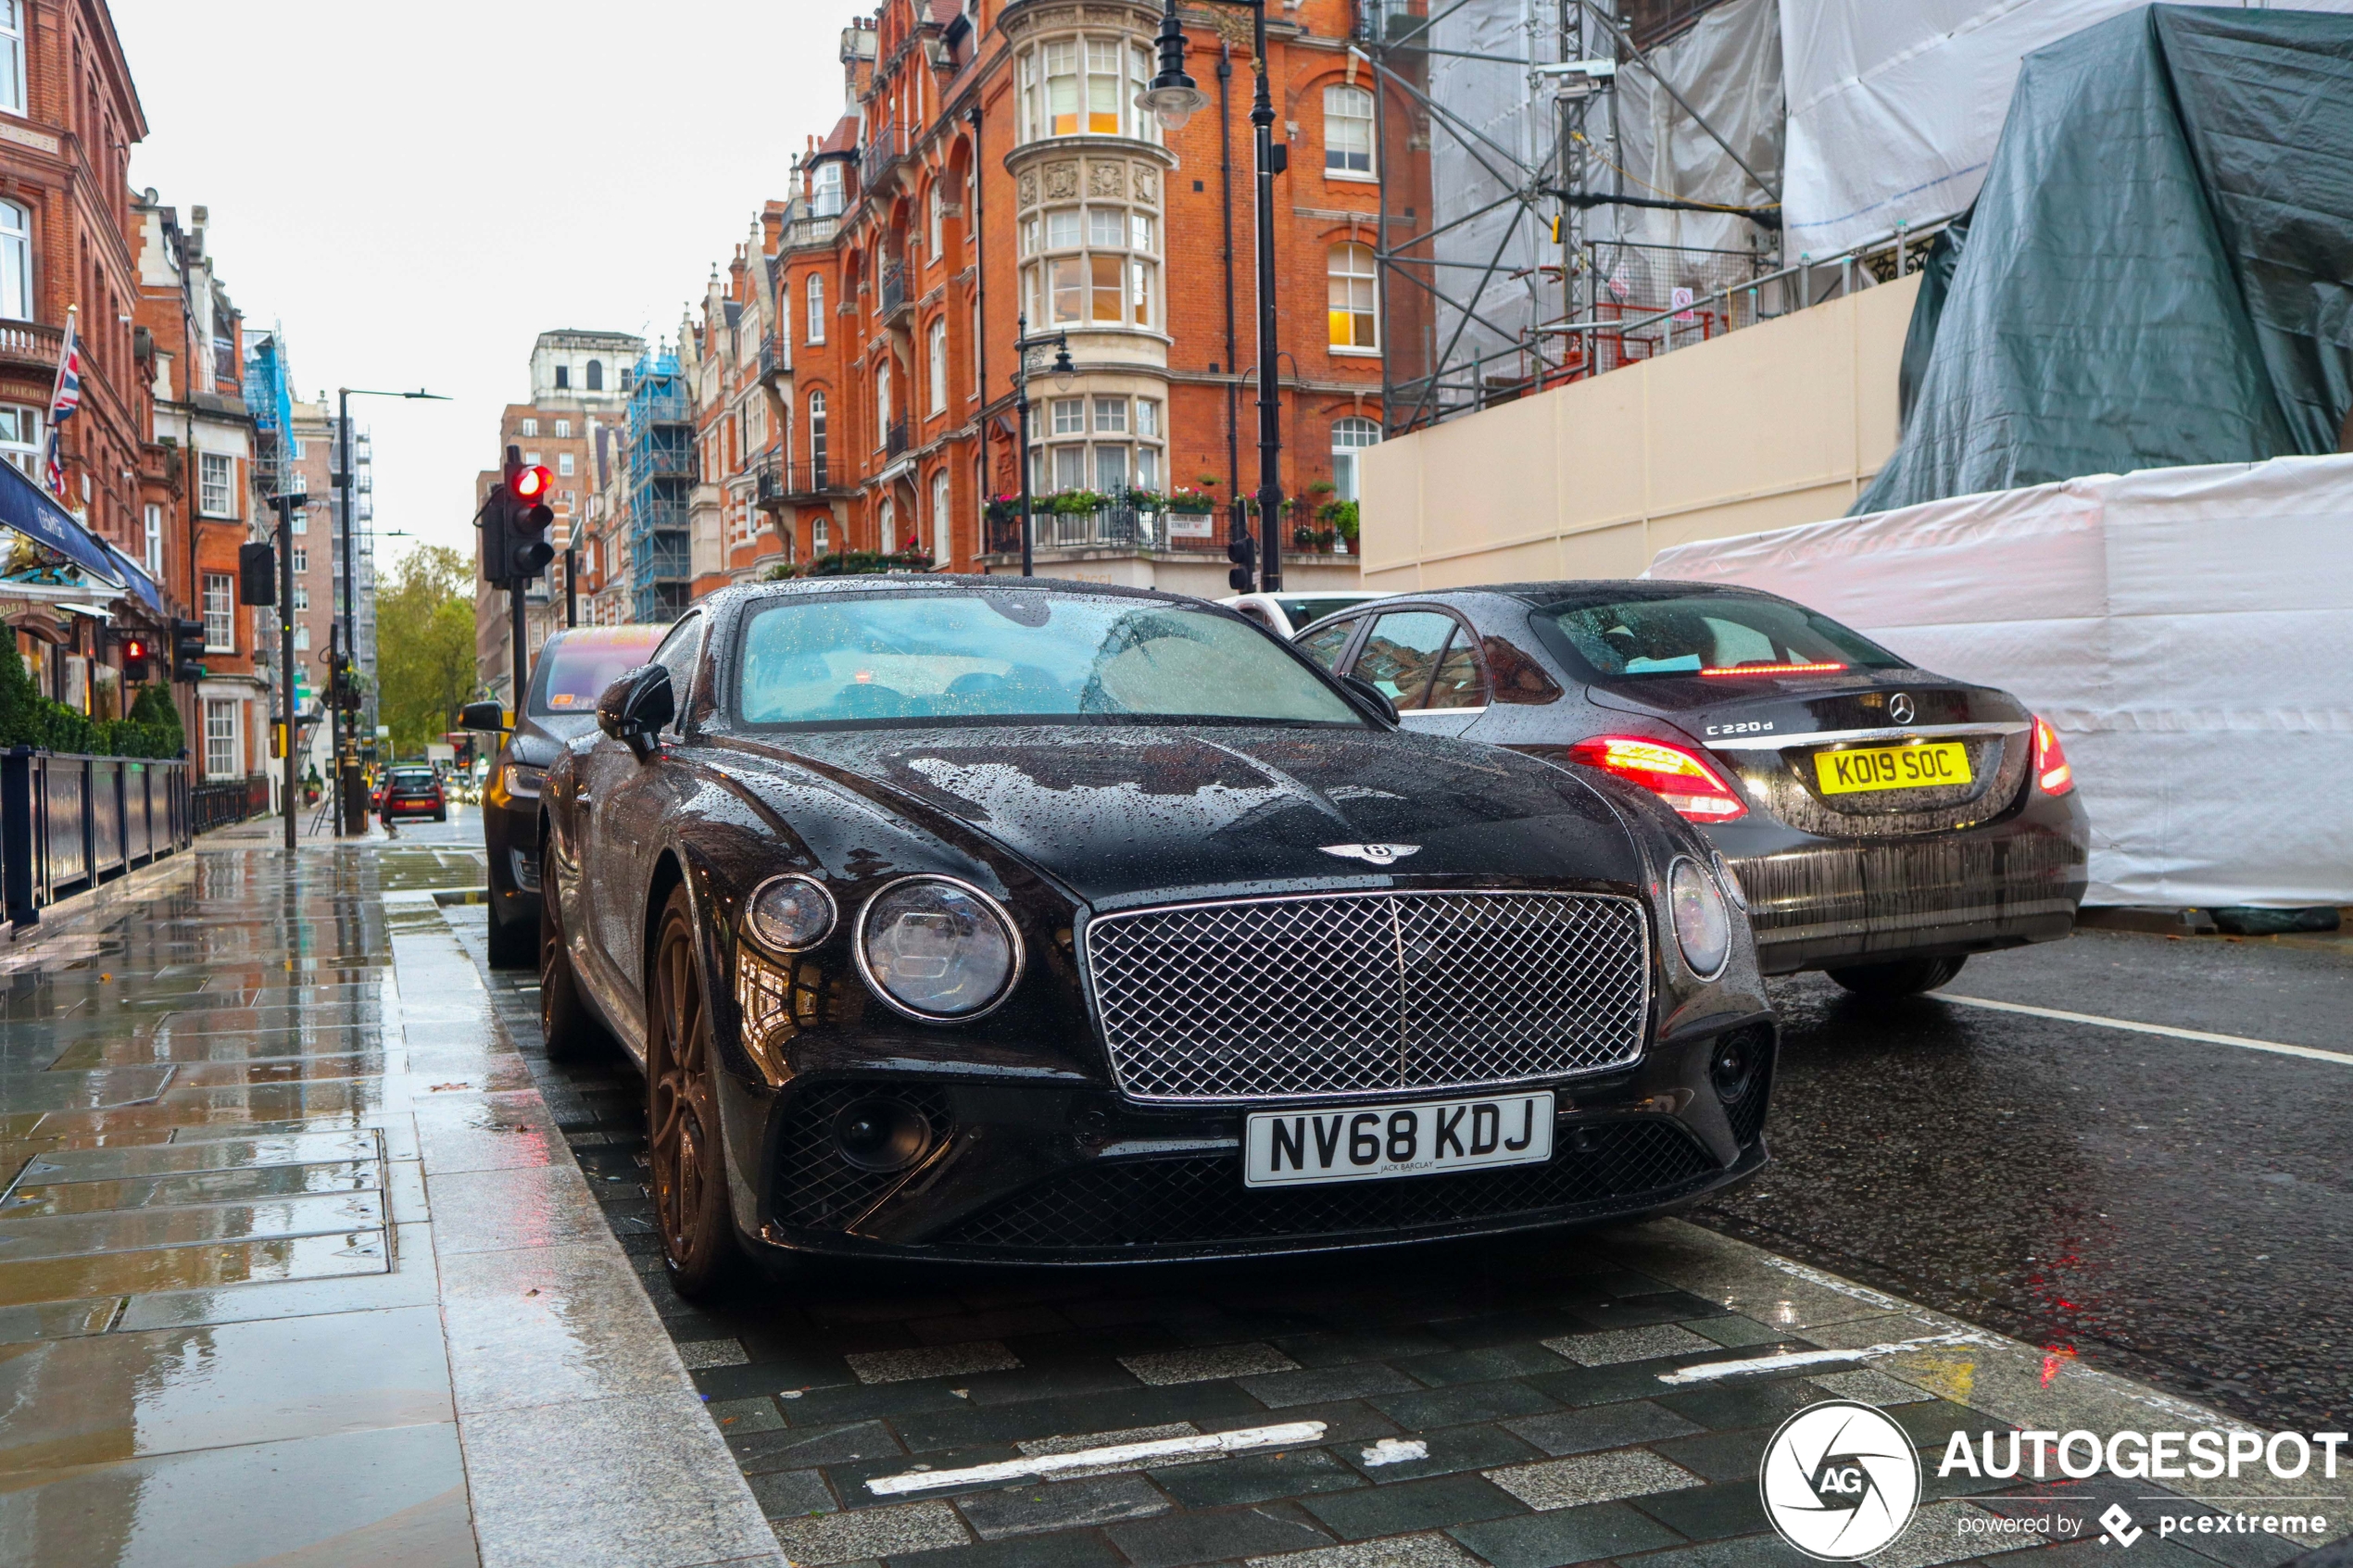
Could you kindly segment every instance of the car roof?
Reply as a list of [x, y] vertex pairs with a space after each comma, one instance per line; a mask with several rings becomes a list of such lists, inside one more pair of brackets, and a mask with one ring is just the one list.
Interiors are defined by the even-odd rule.
[[793, 579], [777, 582], [732, 585], [710, 595], [699, 606], [713, 610], [766, 600], [893, 590], [981, 592], [985, 593], [1026, 592], [1072, 596], [1126, 598], [1200, 608], [1210, 601], [1167, 591], [1053, 578], [932, 572], [886, 572]]
[[1540, 606], [1577, 603], [1592, 604], [1711, 596], [1757, 597], [1774, 597], [1758, 590], [1736, 584], [1661, 579], [1574, 579], [1461, 586], [1399, 597], [1445, 598], [1456, 596], [1481, 595], [1511, 598]]

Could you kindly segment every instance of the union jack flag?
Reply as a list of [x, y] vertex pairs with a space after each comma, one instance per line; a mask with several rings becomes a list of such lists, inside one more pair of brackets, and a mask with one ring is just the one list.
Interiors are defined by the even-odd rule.
[[50, 411], [46, 447], [48, 488], [62, 501], [67, 497], [66, 475], [63, 465], [59, 434], [60, 426], [78, 410], [81, 400], [81, 374], [80, 351], [75, 311], [69, 310], [62, 339], [61, 352]]

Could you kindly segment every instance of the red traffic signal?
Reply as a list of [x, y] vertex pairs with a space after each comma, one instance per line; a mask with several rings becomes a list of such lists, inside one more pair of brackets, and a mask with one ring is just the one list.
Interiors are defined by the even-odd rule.
[[549, 492], [552, 477], [550, 470], [543, 465], [522, 466], [508, 482], [510, 495], [526, 504], [542, 502]]
[[132, 638], [125, 641], [122, 646], [122, 651], [126, 661], [143, 661], [149, 657], [149, 651], [146, 645], [142, 639]]

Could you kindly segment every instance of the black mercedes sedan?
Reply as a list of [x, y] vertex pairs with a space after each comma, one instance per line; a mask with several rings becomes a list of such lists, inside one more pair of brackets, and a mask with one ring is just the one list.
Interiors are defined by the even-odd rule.
[[501, 705], [494, 701], [466, 705], [462, 716], [466, 728], [505, 735], [489, 771], [481, 806], [489, 886], [488, 953], [494, 966], [525, 968], [535, 960], [540, 920], [538, 830], [541, 780], [568, 740], [594, 732], [596, 698], [617, 676], [643, 663], [669, 629], [663, 625], [624, 624], [564, 630], [549, 636], [534, 660], [525, 701], [510, 732]]
[[1616, 1219], [1686, 1202], [1759, 1170], [1775, 1035], [1747, 935], [1707, 841], [1647, 791], [1477, 744], [1394, 731], [1391, 708], [1230, 610], [1179, 596], [1068, 583], [912, 574], [731, 587], [700, 603], [598, 703], [599, 734], [572, 742], [547, 774], [543, 798], [542, 1007], [551, 1054], [610, 1032], [645, 1072], [658, 1228], [677, 1286], [701, 1292], [744, 1250], [1041, 1263], [1203, 1257], [1344, 1248]]
[[1645, 580], [1535, 583], [1406, 595], [1327, 619], [1301, 632], [1296, 645], [1327, 670], [1374, 684], [1396, 704], [1407, 730], [1483, 741], [1567, 765], [1586, 765], [1642, 786], [1705, 832], [1731, 865], [1730, 894], [1744, 902], [1764, 973], [1820, 970], [1852, 991], [1886, 997], [1928, 991], [1953, 979], [1971, 954], [2067, 936], [2085, 889], [2089, 824], [2057, 732], [2007, 693], [1930, 673], [1825, 616], [1768, 593], [1718, 584]]

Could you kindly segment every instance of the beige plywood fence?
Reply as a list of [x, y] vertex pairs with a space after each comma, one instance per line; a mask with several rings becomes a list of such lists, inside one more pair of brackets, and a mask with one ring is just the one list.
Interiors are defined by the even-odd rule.
[[1553, 578], [1638, 576], [1661, 548], [1841, 516], [1893, 451], [1898, 438], [1898, 365], [1919, 280], [1916, 274], [1645, 362], [1391, 440], [1363, 453], [1362, 575], [1365, 587], [1395, 591]]

